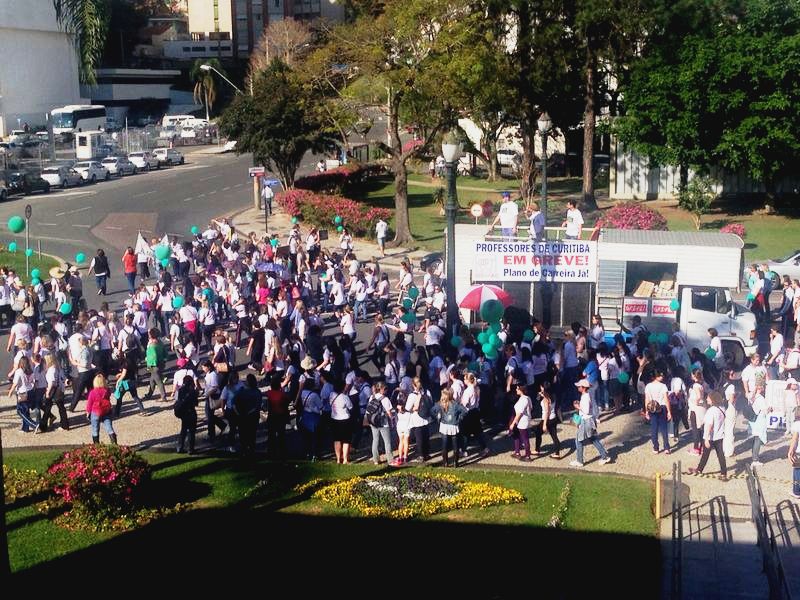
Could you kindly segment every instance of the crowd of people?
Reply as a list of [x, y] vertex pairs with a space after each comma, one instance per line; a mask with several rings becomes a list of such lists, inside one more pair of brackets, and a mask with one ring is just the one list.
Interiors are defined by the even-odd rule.
[[[283, 241], [274, 236], [240, 238], [225, 220], [217, 221], [188, 240], [140, 240], [120, 258], [129, 294], [118, 312], [104, 302], [98, 310], [86, 310], [79, 269], [52, 270], [50, 281], [28, 288], [7, 270], [0, 281], [0, 312], [11, 324], [7, 350], [15, 352], [9, 377], [23, 431], [44, 432], [54, 428], [53, 406], [58, 410], [58, 427], [70, 428], [70, 414], [85, 397], [93, 441], [98, 443], [101, 424], [115, 442], [113, 419], [121, 416], [124, 399], [129, 396], [141, 416], [149, 414], [144, 405], [156, 392], [181, 422], [178, 449], [194, 452], [197, 423], [205, 425], [208, 440], [247, 455], [254, 453], [258, 428], [266, 412], [267, 452], [276, 457], [287, 456], [287, 431], [299, 431], [304, 456], [315, 460], [332, 449], [337, 462], [349, 463], [371, 433], [371, 460], [396, 465], [431, 459], [432, 438], [440, 438], [443, 463], [458, 466], [472, 444], [476, 459], [489, 454], [486, 431], [507, 431], [514, 443], [513, 457], [523, 461], [546, 455], [561, 459], [566, 420], [576, 424], [574, 467], [584, 466], [584, 445], [594, 445], [603, 464], [612, 460], [599, 435], [600, 415], [637, 410], [650, 425], [653, 453], [670, 453], [683, 436], [701, 458], [696, 470], [702, 472], [713, 448], [725, 477], [737, 414], [743, 414], [751, 426], [753, 464], [758, 465], [767, 434], [765, 390], [768, 380], [785, 379], [787, 427], [796, 431], [800, 348], [786, 334], [793, 326], [796, 312], [772, 325], [770, 351], [763, 361], [757, 354], [741, 373], [727, 363], [717, 332], [710, 329], [707, 348], [691, 348], [676, 322], [667, 343], [661, 343], [637, 320], [614, 336], [607, 335], [599, 314], [585, 326], [577, 322], [565, 331], [552, 332], [536, 318], [522, 326], [504, 322], [497, 334], [501, 349], [495, 358], [487, 359], [473, 329], [461, 325], [459, 348], [447, 342], [442, 274], [431, 268], [420, 277], [405, 263], [394, 281], [375, 264], [363, 264], [354, 254], [352, 239], [344, 229], [335, 252], [322, 249], [318, 231], [294, 224]], [[99, 296], [105, 295], [114, 267], [101, 249], [90, 264]], [[782, 295], [795, 308], [800, 301], [795, 282]], [[371, 322], [372, 335], [359, 341], [356, 323]], [[165, 385], [168, 360], [175, 359], [170, 385]], [[545, 430], [553, 443], [545, 451], [541, 443]], [[138, 395], [145, 369], [148, 393]], [[45, 319], [47, 302], [56, 310]], [[385, 237], [385, 224], [376, 233]]]

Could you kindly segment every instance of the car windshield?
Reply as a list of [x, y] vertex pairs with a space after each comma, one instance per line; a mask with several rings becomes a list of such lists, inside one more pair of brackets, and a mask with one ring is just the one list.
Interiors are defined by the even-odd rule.
[[43, 169], [42, 173], [48, 174], [52, 174], [55, 173], [55, 174], [59, 173], [59, 169], [57, 168], [47, 168]]
[[107, 158], [103, 160], [102, 163], [116, 163], [118, 159], [114, 158]]
[[129, 153], [129, 158], [143, 157], [143, 153], [131, 153], [130, 155]]
[[74, 168], [88, 168], [90, 165], [90, 163], [82, 162], [80, 163], [76, 163], [74, 166]]
[[781, 263], [786, 262], [793, 258], [799, 254], [800, 254], [800, 250], [795, 250], [783, 257], [779, 258], [774, 261], [775, 262]]

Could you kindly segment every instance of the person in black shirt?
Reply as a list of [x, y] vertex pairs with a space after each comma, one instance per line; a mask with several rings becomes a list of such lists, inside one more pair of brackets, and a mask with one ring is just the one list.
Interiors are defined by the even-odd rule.
[[233, 402], [238, 422], [242, 456], [249, 456], [255, 452], [257, 427], [260, 419], [260, 412], [262, 401], [262, 394], [258, 387], [256, 376], [251, 373], [246, 377], [246, 386], [236, 392]]
[[92, 259], [89, 270], [90, 273], [94, 272], [97, 289], [98, 287], [97, 295], [106, 295], [107, 280], [110, 275], [110, 270], [108, 260], [103, 249], [98, 249], [96, 256]]

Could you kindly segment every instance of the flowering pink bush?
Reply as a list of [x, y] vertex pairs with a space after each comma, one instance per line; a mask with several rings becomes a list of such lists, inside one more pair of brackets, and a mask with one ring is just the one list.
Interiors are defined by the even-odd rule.
[[356, 163], [352, 163], [322, 172], [318, 172], [301, 177], [295, 180], [294, 188], [320, 192], [336, 193], [341, 194], [347, 186], [383, 172], [384, 166], [375, 164], [363, 165]]
[[48, 468], [46, 477], [53, 492], [74, 509], [87, 514], [108, 516], [122, 513], [131, 508], [138, 487], [150, 477], [150, 466], [145, 460], [137, 455], [132, 448], [113, 445], [90, 445], [65, 452]]
[[354, 235], [363, 237], [370, 235], [379, 218], [388, 221], [392, 215], [392, 210], [371, 207], [350, 199], [334, 195], [321, 195], [310, 191], [294, 189], [276, 194], [276, 202], [289, 214], [293, 216], [301, 216], [304, 222], [322, 228], [332, 228], [335, 216], [341, 216], [345, 227]]
[[720, 233], [729, 233], [734, 234], [744, 239], [746, 235], [746, 230], [743, 224], [737, 223], [729, 223], [720, 229]]
[[605, 211], [602, 217], [597, 223], [602, 227], [620, 229], [653, 230], [667, 230], [667, 222], [665, 218], [662, 214], [639, 203], [635, 202], [628, 202], [624, 203], [620, 203]]

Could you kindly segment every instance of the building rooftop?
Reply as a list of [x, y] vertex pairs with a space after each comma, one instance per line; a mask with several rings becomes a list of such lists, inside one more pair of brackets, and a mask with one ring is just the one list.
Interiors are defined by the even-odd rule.
[[743, 240], [734, 234], [714, 232], [690, 231], [655, 231], [608, 229], [602, 229], [600, 242], [651, 245], [692, 246], [707, 247], [743, 248], [744, 244]]

